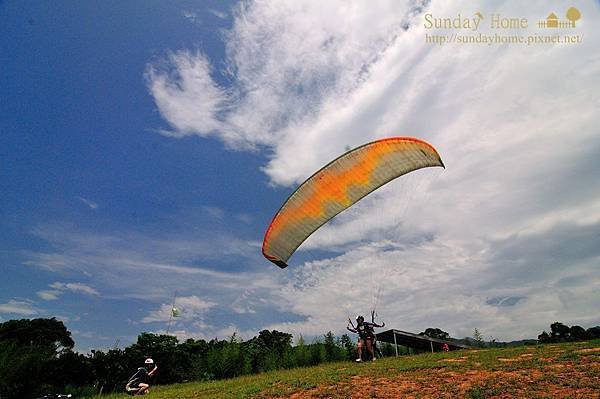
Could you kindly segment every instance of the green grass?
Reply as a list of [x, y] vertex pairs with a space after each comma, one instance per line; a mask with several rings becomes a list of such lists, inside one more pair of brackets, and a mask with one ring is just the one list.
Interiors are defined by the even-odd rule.
[[[313, 367], [277, 371], [220, 381], [196, 382], [153, 387], [151, 393], [145, 398], [183, 399], [216, 398], [249, 398], [288, 397], [294, 393], [305, 392], [318, 387], [320, 397], [346, 397], [353, 388], [353, 378], [362, 378], [373, 381], [411, 376], [408, 381], [431, 378], [435, 375], [457, 375], [457, 381], [430, 381], [444, 393], [459, 393], [458, 383], [463, 382], [462, 375], [480, 373], [486, 376], [484, 380], [474, 382], [459, 394], [469, 398], [487, 398], [506, 393], [520, 397], [541, 398], [546, 386], [569, 389], [583, 389], [600, 390], [600, 386], [595, 379], [600, 363], [598, 352], [592, 353], [575, 352], [588, 348], [600, 347], [600, 340], [588, 342], [516, 347], [415, 355], [396, 358], [384, 358], [372, 363], [337, 362]], [[555, 368], [562, 373], [575, 369], [581, 378], [563, 378], [564, 374], [553, 375], [550, 371]], [[128, 397], [122, 393], [102, 396], [107, 399]], [[530, 375], [536, 376], [534, 382], [524, 382]]]

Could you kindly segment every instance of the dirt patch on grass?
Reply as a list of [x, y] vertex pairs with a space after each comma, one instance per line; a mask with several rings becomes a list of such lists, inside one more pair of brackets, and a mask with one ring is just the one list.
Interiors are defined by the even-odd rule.
[[516, 356], [518, 357], [506, 358], [497, 358], [498, 361], [503, 362], [516, 362], [520, 361], [529, 360], [533, 358], [533, 354], [531, 353], [525, 353], [523, 354]]
[[573, 351], [576, 353], [600, 353], [600, 347], [596, 347], [594, 348], [590, 348]]
[[458, 357], [460, 358], [456, 358], [442, 359], [437, 362], [440, 363], [445, 363], [443, 362], [450, 363], [457, 363], [466, 362], [464, 361], [468, 358], [466, 357]]
[[519, 358], [498, 358], [497, 360], [501, 362], [517, 362], [523, 359]]
[[[362, 375], [353, 376], [348, 379], [335, 384], [326, 385], [295, 393], [289, 397], [294, 399], [313, 398], [330, 398], [334, 399], [345, 398], [402, 398], [406, 399], [429, 398], [487, 398], [502, 399], [526, 397], [571, 398], [600, 398], [600, 379], [596, 376], [600, 368], [600, 363], [592, 361], [588, 364], [578, 361], [577, 363], [569, 362], [553, 363], [534, 368], [525, 368], [514, 370], [461, 370], [443, 368], [426, 369], [398, 372], [390, 372], [385, 377]], [[517, 356], [514, 360], [527, 359], [531, 356]]]

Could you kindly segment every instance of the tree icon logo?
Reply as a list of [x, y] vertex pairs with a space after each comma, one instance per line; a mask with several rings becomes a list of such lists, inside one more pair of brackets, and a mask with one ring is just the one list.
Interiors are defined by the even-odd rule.
[[552, 11], [545, 20], [540, 20], [537, 24], [539, 28], [575, 28], [577, 22], [581, 17], [581, 13], [576, 7], [572, 7], [567, 10], [566, 15], [566, 20], [560, 20]]
[[575, 22], [581, 18], [581, 14], [577, 8], [573, 7], [572, 7], [567, 10], [566, 14], [566, 18], [570, 21], [571, 21], [572, 27], [576, 26]]

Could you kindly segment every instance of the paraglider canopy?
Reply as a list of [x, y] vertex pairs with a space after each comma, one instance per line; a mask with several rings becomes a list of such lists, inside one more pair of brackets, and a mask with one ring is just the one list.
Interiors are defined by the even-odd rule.
[[280, 267], [285, 268], [289, 259], [300, 245], [314, 232], [338, 214], [388, 182], [407, 173], [426, 167], [444, 167], [442, 160], [433, 146], [419, 139], [407, 137], [392, 137], [375, 141], [348, 151], [322, 168], [305, 181], [292, 193], [272, 220], [265, 234], [262, 247], [262, 253], [266, 258]]

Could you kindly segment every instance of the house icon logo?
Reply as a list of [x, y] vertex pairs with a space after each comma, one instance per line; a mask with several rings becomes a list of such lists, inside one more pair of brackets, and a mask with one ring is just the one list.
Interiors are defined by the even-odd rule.
[[545, 19], [538, 22], [538, 28], [576, 28], [576, 22], [581, 18], [581, 14], [577, 8], [572, 7], [567, 10], [566, 15], [566, 20], [560, 20], [553, 11]]
[[546, 26], [544, 27], [551, 28], [557, 28], [558, 26], [558, 19], [557, 17], [554, 13], [550, 13], [546, 19]]

